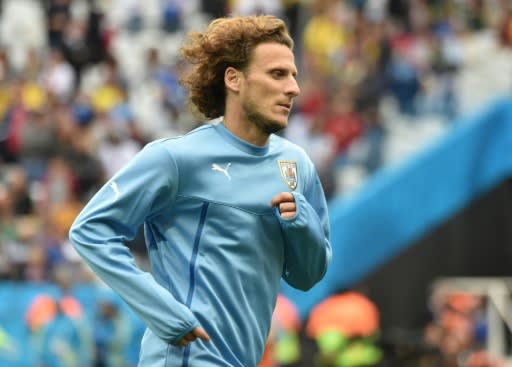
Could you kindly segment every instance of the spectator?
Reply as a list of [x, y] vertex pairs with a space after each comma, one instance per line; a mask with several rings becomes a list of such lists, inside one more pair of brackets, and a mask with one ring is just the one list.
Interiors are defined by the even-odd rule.
[[338, 91], [335, 91], [329, 99], [325, 116], [324, 131], [332, 137], [335, 143], [336, 154], [341, 155], [346, 152], [350, 145], [362, 134], [363, 128], [361, 119], [356, 110], [355, 99], [352, 89], [348, 88], [343, 88]]
[[131, 330], [130, 321], [122, 307], [121, 301], [115, 295], [105, 291], [98, 301], [97, 310], [94, 321], [94, 338], [96, 354], [95, 355], [94, 367], [122, 367], [126, 366], [125, 360], [126, 358], [126, 348], [128, 348], [131, 337]]
[[114, 174], [130, 160], [141, 148], [140, 144], [129, 136], [128, 126], [122, 123], [109, 119], [105, 120], [106, 133], [105, 137], [100, 143], [98, 149], [98, 156], [101, 163], [107, 179], [111, 178]]
[[19, 166], [14, 166], [7, 170], [5, 177], [9, 197], [13, 204], [13, 215], [18, 216], [29, 215], [34, 213], [34, 205], [29, 191], [30, 191], [28, 176], [26, 171]]
[[269, 14], [281, 17], [283, 9], [281, 1], [267, 0], [235, 0], [232, 6], [232, 13], [239, 15], [264, 14]]
[[76, 84], [75, 86], [76, 78], [75, 71], [69, 62], [64, 58], [63, 51], [57, 47], [50, 50], [50, 54], [45, 65], [41, 76], [43, 85], [49, 94], [51, 100], [60, 103], [69, 103], [75, 92]]
[[306, 328], [307, 335], [316, 341], [319, 351], [317, 358], [317, 364], [322, 367], [339, 366], [375, 366], [382, 358], [382, 352], [375, 343], [378, 336], [380, 325], [378, 309], [372, 301], [359, 292], [346, 292], [331, 296], [314, 307], [310, 314]]
[[319, 1], [315, 13], [306, 23], [303, 34], [303, 45], [304, 57], [312, 60], [307, 62], [313, 66], [311, 72], [318, 72], [327, 77], [336, 76], [337, 71], [343, 60], [345, 50], [349, 37], [349, 32], [342, 16], [343, 12], [342, 3], [335, 1]]
[[508, 47], [512, 46], [512, 5], [504, 5], [505, 8], [501, 16], [500, 22], [498, 28], [499, 41], [503, 46]]
[[40, 345], [36, 360], [38, 364], [50, 367], [90, 367], [91, 351], [87, 346], [91, 343], [86, 338], [86, 334], [80, 329], [84, 326], [79, 324], [64, 312], [59, 303], [55, 317], [44, 326], [38, 339], [40, 339]]
[[20, 136], [19, 160], [26, 171], [29, 182], [37, 181], [41, 181], [44, 175], [46, 169], [46, 165], [53, 153], [54, 149], [55, 131], [50, 118], [44, 109], [29, 110], [22, 130]]

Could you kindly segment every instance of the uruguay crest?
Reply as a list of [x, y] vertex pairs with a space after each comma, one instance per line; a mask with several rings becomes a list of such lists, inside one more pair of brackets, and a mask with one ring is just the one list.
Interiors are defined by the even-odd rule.
[[279, 160], [278, 162], [282, 178], [291, 190], [295, 190], [297, 186], [298, 180], [297, 169], [297, 165], [295, 161]]

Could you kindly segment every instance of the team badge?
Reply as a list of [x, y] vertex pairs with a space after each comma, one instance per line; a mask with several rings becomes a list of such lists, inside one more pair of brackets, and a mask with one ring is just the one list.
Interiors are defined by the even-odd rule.
[[278, 162], [282, 178], [291, 190], [295, 190], [297, 186], [298, 180], [297, 169], [297, 165], [295, 161], [279, 160]]

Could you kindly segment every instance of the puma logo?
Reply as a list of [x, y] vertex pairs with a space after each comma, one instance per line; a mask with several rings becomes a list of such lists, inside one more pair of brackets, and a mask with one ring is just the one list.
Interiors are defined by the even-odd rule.
[[231, 180], [231, 177], [228, 171], [229, 168], [231, 164], [232, 163], [228, 163], [225, 168], [223, 168], [219, 165], [215, 163], [213, 163], [211, 169], [214, 171], [222, 172], [228, 179], [229, 180]]
[[117, 183], [114, 181], [112, 181], [109, 186], [111, 187], [114, 192], [115, 195], [112, 202], [115, 202], [118, 198], [120, 194]]

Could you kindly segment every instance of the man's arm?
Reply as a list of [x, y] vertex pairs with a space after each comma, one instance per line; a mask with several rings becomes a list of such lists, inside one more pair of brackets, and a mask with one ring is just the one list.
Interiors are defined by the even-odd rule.
[[156, 282], [152, 275], [143, 271], [136, 266], [134, 259], [125, 243], [134, 238], [137, 230], [144, 221], [171, 205], [175, 192], [178, 172], [173, 159], [164, 147], [158, 144], [151, 144], [144, 149], [125, 167], [100, 189], [78, 216], [72, 226], [69, 237], [74, 247], [84, 260], [102, 280], [124, 299], [124, 300], [157, 336], [169, 343], [178, 345], [183, 338], [199, 326], [198, 321], [187, 307], [176, 300], [169, 291]]
[[291, 286], [306, 291], [323, 278], [331, 259], [332, 253], [331, 246], [329, 242], [329, 224], [326, 201], [322, 187], [317, 175], [315, 174], [314, 181], [310, 188], [303, 195], [299, 193], [282, 192], [272, 198], [271, 207], [275, 207], [281, 226], [285, 243], [285, 265], [283, 277]]

